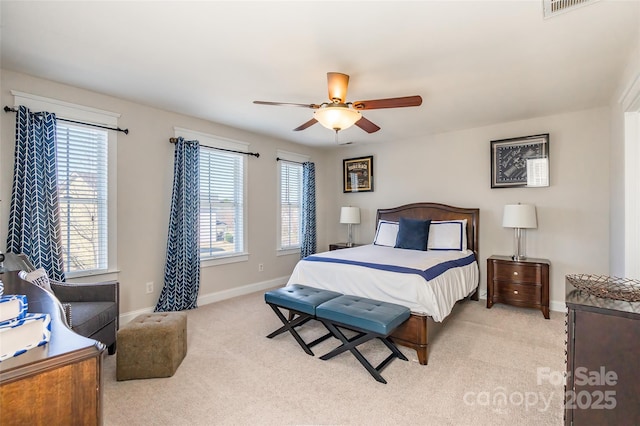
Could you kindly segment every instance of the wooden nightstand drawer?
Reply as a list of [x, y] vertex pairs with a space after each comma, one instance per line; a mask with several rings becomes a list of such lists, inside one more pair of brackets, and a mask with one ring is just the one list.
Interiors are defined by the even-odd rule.
[[517, 303], [531, 305], [540, 305], [541, 301], [541, 286], [528, 284], [519, 284], [496, 281], [498, 282], [494, 282], [496, 286], [497, 299], [504, 301], [507, 303]]
[[[528, 265], [513, 263], [500, 263], [499, 267], [494, 266], [494, 279], [504, 281], [512, 281], [532, 283], [536, 284], [541, 282], [541, 268], [536, 265]], [[494, 265], [498, 265], [497, 261]]]

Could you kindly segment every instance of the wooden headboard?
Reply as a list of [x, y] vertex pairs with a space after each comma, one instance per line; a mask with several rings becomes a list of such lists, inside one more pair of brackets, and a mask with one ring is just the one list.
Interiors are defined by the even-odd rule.
[[378, 220], [383, 220], [398, 221], [402, 217], [416, 219], [446, 220], [459, 219], [467, 219], [467, 245], [469, 249], [474, 251], [477, 259], [479, 259], [478, 255], [479, 231], [479, 208], [463, 208], [434, 203], [423, 202], [421, 203], [415, 203], [387, 209], [378, 209], [375, 223], [377, 228]]

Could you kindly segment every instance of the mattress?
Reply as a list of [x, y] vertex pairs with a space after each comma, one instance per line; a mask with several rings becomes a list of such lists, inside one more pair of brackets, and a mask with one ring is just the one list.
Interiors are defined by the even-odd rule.
[[288, 284], [300, 284], [402, 305], [407, 307], [414, 313], [428, 315], [438, 322], [442, 321], [451, 311], [457, 301], [468, 296], [477, 288], [479, 280], [478, 264], [472, 251], [425, 251], [401, 249], [370, 244], [357, 247], [326, 252], [309, 256], [299, 261], [289, 279]]

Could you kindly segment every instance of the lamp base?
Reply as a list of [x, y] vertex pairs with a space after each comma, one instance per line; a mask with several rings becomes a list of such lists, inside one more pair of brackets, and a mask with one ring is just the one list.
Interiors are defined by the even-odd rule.
[[353, 246], [353, 238], [352, 229], [352, 225], [350, 222], [348, 225], [348, 239], [346, 245], [346, 247], [350, 247], [349, 248]]
[[517, 261], [525, 260], [526, 256], [524, 254], [525, 252], [523, 248], [524, 236], [524, 231], [520, 228], [515, 228], [514, 237], [514, 252], [516, 253], [511, 256], [512, 260]]

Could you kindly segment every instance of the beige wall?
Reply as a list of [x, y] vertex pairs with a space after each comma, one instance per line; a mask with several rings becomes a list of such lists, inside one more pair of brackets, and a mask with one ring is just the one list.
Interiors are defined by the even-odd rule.
[[[503, 205], [511, 203], [531, 203], [537, 206], [538, 228], [527, 232], [527, 254], [531, 257], [547, 258], [552, 262], [550, 295], [554, 309], [563, 309], [565, 275], [572, 273], [608, 274], [609, 261], [609, 108], [599, 108], [490, 126], [402, 141], [392, 141], [377, 145], [354, 145], [330, 152], [330, 168], [323, 186], [335, 189], [328, 205], [335, 205], [332, 222], [327, 225], [330, 241], [345, 241], [346, 229], [338, 223], [339, 205], [353, 205], [362, 208], [362, 224], [356, 227], [355, 238], [357, 242], [371, 242], [374, 233], [375, 209], [382, 207], [391, 207], [413, 202], [432, 201], [456, 206], [480, 208], [480, 257], [482, 294], [486, 293], [486, 258], [493, 254], [512, 254], [513, 231], [501, 227]], [[550, 132], [550, 188], [490, 188], [490, 140]], [[343, 194], [339, 191], [342, 159], [373, 154], [374, 158], [375, 191], [371, 193]]]
[[[244, 286], [268, 286], [285, 282], [298, 259], [296, 255], [276, 256], [277, 190], [277, 165], [275, 160], [277, 149], [309, 155], [321, 171], [325, 160], [323, 151], [246, 132], [198, 119], [161, 110], [25, 75], [3, 70], [1, 76], [2, 105], [14, 105], [10, 90], [16, 90], [110, 111], [120, 113], [119, 127], [131, 130], [129, 135], [118, 134], [117, 165], [117, 234], [109, 237], [117, 237], [118, 266], [119, 272], [113, 276], [121, 282], [121, 314], [155, 307], [162, 286], [173, 169], [173, 146], [167, 140], [174, 135], [175, 126], [251, 143], [249, 150], [260, 153], [260, 158], [248, 157], [248, 261], [206, 268], [202, 269], [200, 297], [208, 301], [223, 297]], [[0, 153], [0, 247], [6, 247], [7, 213], [9, 209], [15, 137], [15, 114], [3, 114]], [[326, 191], [320, 182], [317, 186], [319, 211], [325, 210]], [[154, 294], [145, 294], [145, 282], [155, 282]], [[325, 235], [324, 222], [321, 218], [318, 224], [319, 235]], [[258, 263], [264, 263], [264, 272], [258, 272]]]
[[[605, 274], [609, 273], [610, 119], [609, 107], [556, 115], [383, 144], [357, 144], [329, 150], [320, 150], [276, 140], [198, 119], [160, 110], [68, 86], [2, 70], [2, 105], [13, 105], [12, 89], [121, 113], [120, 127], [129, 127], [131, 134], [118, 136], [117, 164], [118, 168], [117, 230], [119, 280], [122, 286], [122, 314], [148, 309], [156, 304], [162, 281], [172, 174], [173, 148], [167, 141], [177, 126], [251, 143], [250, 150], [260, 152], [260, 159], [249, 157], [249, 261], [203, 269], [200, 295], [208, 301], [233, 294], [239, 288], [259, 288], [284, 281], [297, 261], [297, 256], [276, 256], [276, 149], [310, 155], [317, 168], [318, 228], [318, 248], [325, 251], [331, 242], [346, 241], [346, 226], [338, 223], [340, 205], [354, 205], [362, 208], [362, 224], [355, 227], [356, 241], [370, 242], [374, 234], [375, 209], [422, 201], [432, 201], [459, 206], [480, 208], [480, 256], [482, 293], [485, 294], [486, 258], [493, 254], [511, 254], [513, 231], [500, 227], [503, 204], [520, 202], [536, 204], [538, 214], [538, 228], [527, 233], [527, 255], [551, 259], [551, 290], [552, 308], [561, 309], [564, 298], [564, 275], [571, 273], [590, 273]], [[549, 132], [550, 136], [550, 187], [529, 189], [491, 189], [489, 140]], [[0, 148], [0, 248], [5, 245], [13, 156], [14, 114], [3, 114]], [[375, 191], [371, 193], [342, 194], [342, 158], [374, 154]], [[147, 281], [155, 281], [155, 294], [144, 294]], [[258, 272], [258, 263], [265, 264], [265, 272]]]

